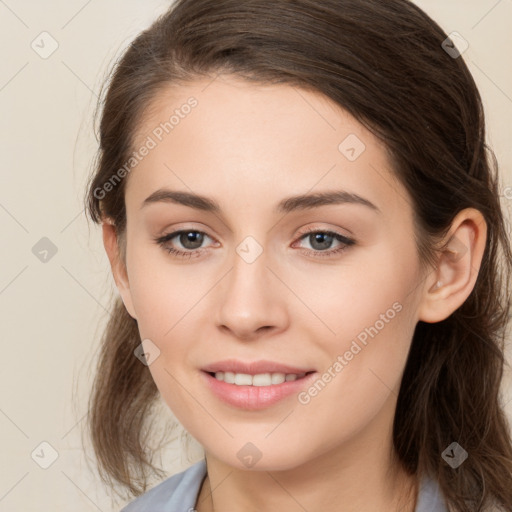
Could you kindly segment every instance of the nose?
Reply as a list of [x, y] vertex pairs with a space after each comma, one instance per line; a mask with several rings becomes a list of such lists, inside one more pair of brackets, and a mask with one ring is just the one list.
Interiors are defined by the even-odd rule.
[[248, 262], [237, 254], [233, 257], [233, 266], [216, 288], [216, 295], [215, 300], [218, 305], [216, 311], [216, 326], [225, 333], [229, 333], [232, 337], [247, 341], [257, 339], [264, 335], [281, 331], [287, 328], [289, 319], [286, 301], [286, 288], [276, 275], [276, 270], [269, 267], [264, 251], [255, 261]]

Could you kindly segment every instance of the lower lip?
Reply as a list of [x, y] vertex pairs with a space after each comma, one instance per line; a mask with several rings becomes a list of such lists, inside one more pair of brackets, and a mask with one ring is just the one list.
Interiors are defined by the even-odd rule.
[[280, 384], [275, 384], [268, 386], [237, 385], [218, 380], [207, 372], [201, 371], [209, 387], [215, 395], [225, 402], [238, 408], [249, 410], [259, 410], [273, 405], [287, 397], [298, 393], [311, 382], [314, 378], [317, 372], [313, 372], [302, 378], [291, 381], [286, 381]]

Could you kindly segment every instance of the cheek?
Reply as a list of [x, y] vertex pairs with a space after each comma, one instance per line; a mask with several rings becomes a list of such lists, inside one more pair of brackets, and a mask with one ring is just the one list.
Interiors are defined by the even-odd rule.
[[330, 443], [338, 443], [340, 439], [349, 439], [366, 426], [385, 409], [391, 414], [392, 403], [397, 398], [410, 344], [414, 330], [414, 324], [410, 306], [403, 296], [391, 292], [387, 300], [380, 299], [372, 303], [368, 302], [363, 310], [357, 310], [351, 303], [350, 311], [346, 310], [341, 313], [344, 323], [340, 328], [337, 336], [324, 336], [319, 342], [326, 356], [325, 363], [316, 382], [298, 397], [300, 405], [294, 417], [297, 423], [310, 430], [327, 431], [322, 441], [327, 450]]
[[170, 335], [173, 329], [207, 290], [206, 284], [199, 281], [186, 266], [174, 265], [169, 261], [170, 256], [162, 249], [134, 247], [128, 267], [131, 297], [136, 314], [141, 336], [159, 339], [164, 339], [166, 335]]
[[[304, 320], [300, 327], [308, 333], [307, 338], [315, 340], [327, 356], [324, 371], [336, 376], [325, 386], [330, 388], [333, 400], [341, 400], [357, 414], [365, 414], [366, 406], [371, 410], [372, 399], [377, 408], [392, 388], [397, 392], [413, 334], [415, 325], [416, 294], [418, 289], [418, 266], [411, 253], [406, 259], [406, 251], [401, 259], [392, 251], [380, 251], [378, 258], [374, 256], [349, 267], [340, 267], [339, 272], [332, 272], [328, 282], [316, 273], [314, 281], [318, 284], [326, 282], [323, 293], [308, 294], [308, 304], [322, 322]], [[307, 293], [306, 285], [299, 293]], [[329, 326], [330, 334], [325, 326]]]
[[307, 305], [307, 311], [303, 318], [327, 335], [336, 340], [340, 347], [360, 334], [363, 339], [365, 330], [377, 324], [378, 331], [390, 331], [389, 324], [400, 324], [405, 315], [404, 311], [414, 298], [414, 292], [418, 287], [418, 266], [411, 246], [398, 253], [391, 244], [387, 246], [380, 246], [367, 251], [362, 251], [341, 261], [338, 266], [318, 266], [314, 272], [306, 272], [295, 269], [286, 271], [285, 281], [293, 283], [292, 290]]

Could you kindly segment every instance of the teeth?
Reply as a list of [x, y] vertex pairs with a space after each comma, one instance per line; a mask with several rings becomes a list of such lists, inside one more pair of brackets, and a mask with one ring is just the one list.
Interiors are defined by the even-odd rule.
[[240, 373], [226, 372], [215, 372], [215, 379], [228, 383], [238, 385], [267, 386], [275, 384], [280, 384], [286, 381], [292, 381], [305, 376], [305, 373], [297, 374], [271, 373], [266, 373], [253, 375]]

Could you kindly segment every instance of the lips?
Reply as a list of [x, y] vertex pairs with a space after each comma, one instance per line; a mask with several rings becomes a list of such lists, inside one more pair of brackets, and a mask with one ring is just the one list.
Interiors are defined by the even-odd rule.
[[245, 374], [254, 375], [266, 373], [271, 373], [298, 374], [314, 372], [315, 370], [311, 368], [294, 366], [266, 360], [262, 360], [251, 362], [245, 362], [233, 359], [229, 359], [210, 364], [202, 368], [203, 371], [208, 373], [225, 372], [241, 373]]
[[[279, 375], [278, 383], [267, 385], [248, 385], [232, 383], [217, 379], [213, 372], [201, 371], [201, 379], [212, 394], [226, 404], [242, 410], [253, 411], [264, 410], [299, 393], [312, 384], [318, 372], [312, 371], [307, 373], [299, 378], [283, 382], [282, 378], [286, 372], [272, 373], [272, 375]], [[245, 382], [251, 374], [232, 372], [230, 377], [242, 378]], [[303, 369], [279, 364], [275, 367], [294, 370], [290, 373], [298, 372]], [[259, 366], [267, 369], [273, 367], [266, 362]], [[242, 368], [250, 368], [254, 371], [254, 365], [242, 365]], [[221, 373], [225, 376], [230, 372], [218, 371], [217, 376]], [[213, 365], [206, 368], [214, 368]], [[237, 364], [236, 368], [241, 367]]]

